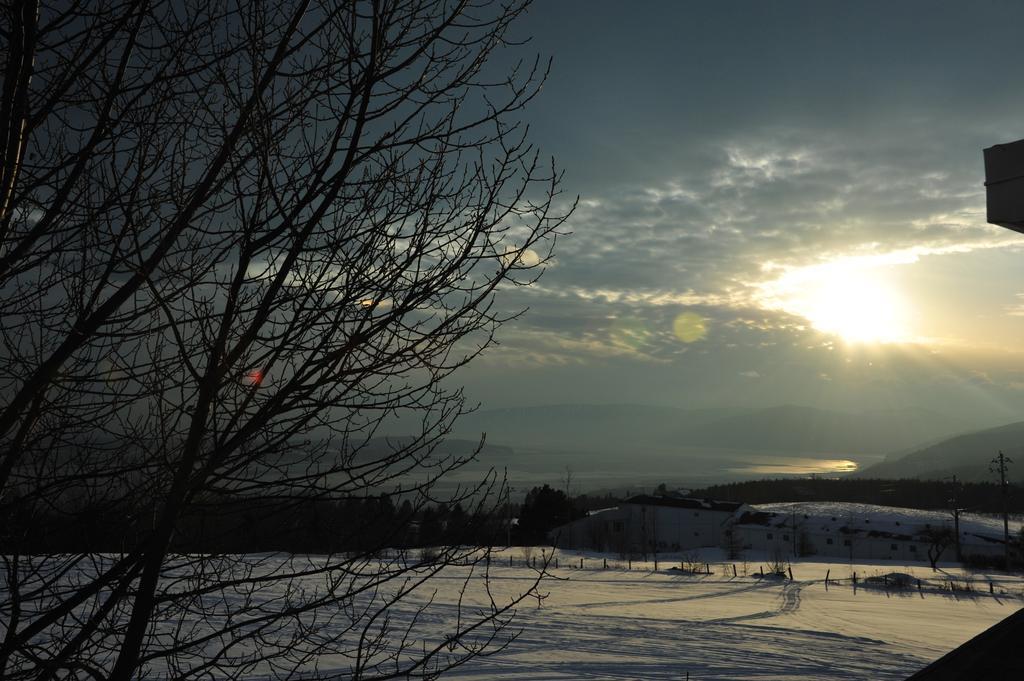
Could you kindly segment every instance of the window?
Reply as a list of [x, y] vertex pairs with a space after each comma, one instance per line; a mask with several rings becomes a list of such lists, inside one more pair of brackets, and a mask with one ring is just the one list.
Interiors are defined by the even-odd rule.
[[700, 513], [695, 511], [694, 514], [695, 517], [699, 517], [700, 515]]
[[891, 550], [898, 550], [898, 545], [896, 544], [891, 544], [890, 546]]
[[850, 547], [851, 545], [851, 540], [847, 540], [844, 540], [843, 545], [846, 547]]
[[790, 538], [788, 534], [784, 534], [782, 538], [784, 542], [785, 541], [789, 541]]
[[916, 546], [914, 545], [909, 545], [909, 547], [908, 547], [910, 552], [915, 552], [916, 554]]
[[827, 537], [826, 542], [828, 545], [832, 545], [833, 544], [833, 540], [832, 538], [828, 538]]
[[773, 538], [773, 533], [769, 532], [768, 534], [767, 532], [767, 538], [768, 540], [772, 540]]
[[623, 523], [622, 521], [614, 521], [613, 524], [613, 530], [616, 532], [622, 532], [624, 528]]

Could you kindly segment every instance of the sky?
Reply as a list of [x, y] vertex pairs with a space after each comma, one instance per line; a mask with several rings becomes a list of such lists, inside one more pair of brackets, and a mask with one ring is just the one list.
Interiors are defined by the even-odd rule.
[[852, 410], [916, 406], [964, 416], [984, 425], [1020, 419], [1024, 397], [1024, 235], [986, 224], [982, 148], [1024, 137], [1024, 95], [1017, 52], [1024, 5], [1016, 2], [611, 2], [600, 0], [537, 1], [513, 36], [532, 40], [520, 50], [553, 57], [553, 70], [540, 96], [526, 112], [533, 141], [563, 169], [565, 195], [581, 197], [550, 267], [534, 287], [503, 292], [502, 305], [530, 308], [525, 316], [501, 329], [500, 344], [461, 374], [470, 396], [489, 407], [562, 403], [647, 403], [687, 407], [797, 404]]

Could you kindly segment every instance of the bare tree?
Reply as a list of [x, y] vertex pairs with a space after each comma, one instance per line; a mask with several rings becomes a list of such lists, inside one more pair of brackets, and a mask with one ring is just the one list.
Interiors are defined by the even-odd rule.
[[[544, 267], [571, 203], [559, 201], [557, 172], [529, 145], [518, 117], [544, 81], [547, 63], [515, 61], [509, 27], [528, 3], [481, 0], [98, 0], [94, 2], [17, 0], [3, 9], [2, 165], [0, 223], [0, 547], [5, 571], [0, 596], [0, 677], [7, 679], [289, 676], [298, 673], [344, 678], [428, 678], [507, 643], [515, 605], [528, 595], [491, 592], [481, 552], [443, 546], [429, 561], [384, 557], [404, 518], [369, 532], [352, 519], [337, 531], [359, 537], [358, 549], [321, 556], [200, 554], [175, 551], [188, 524], [213, 516], [223, 539], [253, 519], [223, 509], [258, 499], [266, 514], [285, 519], [303, 504], [386, 494], [422, 506], [435, 500], [434, 483], [467, 459], [438, 449], [466, 402], [449, 377], [490, 344], [499, 325], [510, 318], [494, 301], [499, 287], [530, 284]], [[30, 531], [62, 519], [78, 528], [87, 509], [98, 524], [117, 517], [125, 528], [116, 546], [86, 546], [42, 555]], [[420, 587], [456, 562], [481, 590], [435, 616]], [[482, 513], [494, 477], [453, 496]], [[380, 442], [381, 428], [395, 419], [417, 425], [413, 437]]]
[[956, 543], [956, 538], [952, 530], [947, 526], [927, 526], [921, 533], [921, 538], [928, 543], [927, 553], [930, 564], [933, 571], [937, 571], [937, 563], [941, 556], [950, 545]]

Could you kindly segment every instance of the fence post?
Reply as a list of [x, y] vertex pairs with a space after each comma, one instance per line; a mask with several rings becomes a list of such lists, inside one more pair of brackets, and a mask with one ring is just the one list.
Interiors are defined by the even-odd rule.
[[583, 569], [583, 565], [584, 559], [582, 556], [580, 559], [580, 569]]
[[737, 572], [736, 565], [734, 564], [732, 564], [732, 569], [734, 578], [737, 577]]
[[827, 586], [829, 581], [830, 571], [830, 569], [827, 569], [825, 580], [825, 585]]
[[559, 562], [557, 556], [555, 559], [555, 567], [557, 570], [559, 566]]
[[603, 569], [607, 570], [607, 558], [604, 558], [603, 561]]
[[627, 570], [631, 570], [631, 558], [629, 558], [627, 564]]

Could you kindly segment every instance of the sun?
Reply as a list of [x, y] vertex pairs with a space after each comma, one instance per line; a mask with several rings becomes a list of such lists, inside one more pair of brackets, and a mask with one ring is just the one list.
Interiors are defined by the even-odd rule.
[[838, 335], [849, 342], [898, 342], [906, 338], [905, 313], [901, 298], [896, 291], [886, 284], [863, 273], [849, 273], [841, 272], [822, 281], [820, 286], [807, 294], [805, 315], [817, 330]]
[[806, 318], [816, 330], [826, 333], [833, 334], [850, 343], [897, 343], [910, 341], [909, 320], [909, 306], [898, 288], [887, 279], [884, 268], [855, 260], [845, 260], [791, 270], [768, 286], [769, 297], [776, 302], [774, 306]]

